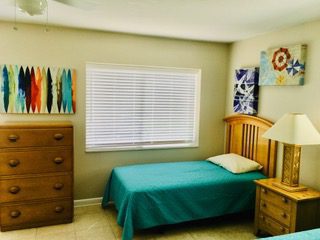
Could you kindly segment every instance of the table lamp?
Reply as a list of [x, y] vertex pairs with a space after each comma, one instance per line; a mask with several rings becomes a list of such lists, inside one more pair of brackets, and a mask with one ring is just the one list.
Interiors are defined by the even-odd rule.
[[299, 185], [300, 154], [302, 145], [309, 145], [320, 144], [320, 135], [306, 115], [301, 113], [288, 113], [282, 117], [268, 130], [263, 134], [264, 138], [275, 140], [283, 143], [283, 160], [281, 182], [274, 182], [274, 185], [287, 191], [292, 192], [301, 191], [306, 190], [306, 187]]

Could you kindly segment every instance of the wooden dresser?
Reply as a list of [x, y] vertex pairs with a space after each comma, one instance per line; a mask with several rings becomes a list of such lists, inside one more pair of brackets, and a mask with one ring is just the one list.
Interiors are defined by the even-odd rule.
[[0, 124], [0, 221], [1, 231], [5, 231], [17, 229], [72, 222], [73, 218], [73, 125], [69, 122], [9, 122]]
[[255, 180], [257, 187], [256, 191], [255, 220], [255, 232], [256, 236], [261, 231], [266, 232], [272, 235], [278, 235], [315, 228], [320, 226], [320, 220], [319, 215], [320, 211], [320, 192], [309, 188], [305, 191], [295, 192], [289, 192], [281, 189], [273, 185], [273, 182], [278, 182], [280, 181], [273, 178], [269, 179]]

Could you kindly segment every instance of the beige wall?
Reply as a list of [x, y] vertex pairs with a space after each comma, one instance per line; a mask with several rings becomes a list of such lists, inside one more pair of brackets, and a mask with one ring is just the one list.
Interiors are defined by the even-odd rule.
[[[284, 114], [288, 112], [302, 112], [307, 114], [318, 130], [320, 130], [320, 21], [293, 27], [280, 31], [260, 36], [232, 44], [230, 51], [230, 61], [228, 77], [226, 107], [226, 115], [233, 112], [232, 107], [234, 70], [238, 68], [252, 66], [259, 66], [260, 51], [265, 50], [268, 48], [302, 43], [308, 45], [306, 68], [305, 82], [304, 86], [264, 86], [260, 87], [258, 115], [273, 121], [277, 120]], [[300, 179], [301, 183], [320, 189], [320, 146], [306, 146], [302, 148]], [[281, 177], [282, 149], [282, 145], [280, 145], [278, 153], [277, 176]]]
[[[223, 153], [224, 126], [222, 120], [225, 113], [226, 81], [229, 51], [229, 45], [225, 44], [190, 41], [148, 37], [61, 28], [51, 28], [49, 32], [44, 32], [44, 26], [28, 25], [19, 25], [19, 31], [12, 30], [13, 24], [0, 22], [0, 64], [7, 63], [29, 65], [74, 67], [78, 72], [77, 101], [77, 112], [74, 116], [28, 115], [0, 115], [0, 122], [27, 120], [37, 121], [46, 120], [69, 120], [74, 123], [75, 131], [75, 199], [93, 198], [102, 196], [106, 180], [112, 168], [116, 166], [138, 163], [192, 160], [203, 159], [214, 154]], [[85, 141], [85, 65], [87, 61], [98, 62], [151, 65], [193, 68], [202, 68], [200, 132], [200, 144], [199, 148], [160, 150], [127, 151], [100, 153], [85, 153], [84, 147]]]

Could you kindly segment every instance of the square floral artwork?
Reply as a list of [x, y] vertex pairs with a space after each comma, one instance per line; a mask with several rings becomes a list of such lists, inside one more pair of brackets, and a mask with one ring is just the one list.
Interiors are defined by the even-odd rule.
[[261, 52], [260, 61], [260, 72], [259, 85], [303, 85], [304, 83], [305, 64], [306, 54], [306, 50], [307, 46], [302, 44], [285, 47], [273, 48], [266, 51]]

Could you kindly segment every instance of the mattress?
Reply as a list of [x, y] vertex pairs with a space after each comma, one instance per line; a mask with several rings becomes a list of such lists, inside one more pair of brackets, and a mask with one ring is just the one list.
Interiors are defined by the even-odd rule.
[[191, 161], [187, 162], [160, 163], [136, 165], [114, 168], [108, 181], [102, 203], [102, 207], [107, 207], [109, 201], [113, 201], [118, 211], [117, 223], [123, 227], [122, 240], [128, 240], [133, 238], [134, 229], [142, 229], [167, 224], [172, 224], [187, 221], [212, 217], [248, 210], [254, 208], [255, 190], [255, 185], [253, 180], [257, 179], [266, 178], [261, 172], [253, 172], [241, 174], [234, 174], [208, 161]]
[[293, 233], [284, 235], [271, 237], [265, 238], [259, 238], [262, 240], [262, 239], [265, 240], [320, 240], [320, 228], [315, 229]]

